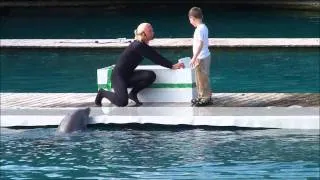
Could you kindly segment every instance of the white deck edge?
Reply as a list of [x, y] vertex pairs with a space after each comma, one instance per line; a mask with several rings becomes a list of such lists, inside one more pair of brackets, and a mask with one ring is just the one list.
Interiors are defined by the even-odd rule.
[[[132, 39], [120, 38], [116, 39], [0, 39], [1, 42], [0, 45], [1, 48], [123, 48], [127, 46]], [[320, 38], [209, 38], [209, 46], [212, 47], [320, 47]], [[192, 38], [158, 38], [151, 41], [150, 44], [151, 46], [167, 48], [192, 47]]]
[[[292, 129], [319, 129], [319, 116], [194, 116], [190, 117], [172, 116], [113, 116], [101, 115], [93, 118], [90, 124], [126, 124], [133, 123], [144, 124], [151, 123], [149, 124], [170, 125], [174, 126], [177, 125], [206, 126], [217, 126], [226, 127], [230, 126], [252, 128], [269, 128]], [[7, 115], [5, 116], [1, 116], [1, 127], [22, 127], [45, 126], [57, 126], [63, 118], [65, 116], [40, 116], [36, 115], [34, 116], [30, 115], [24, 116]]]
[[[242, 111], [245, 113], [241, 113], [241, 108], [234, 108], [230, 111], [230, 115], [225, 115], [226, 111], [220, 115], [219, 114], [213, 115], [208, 114], [200, 115], [190, 111], [190, 108], [184, 110], [188, 112], [181, 112], [171, 115], [161, 115], [161, 112], [155, 115], [150, 114], [149, 110], [146, 111], [140, 108], [136, 114], [137, 108], [133, 111], [127, 110], [121, 110], [115, 113], [111, 114], [104, 113], [92, 114], [91, 122], [88, 124], [120, 124], [137, 123], [142, 125], [147, 123], [154, 124], [175, 126], [178, 125], [205, 126], [213, 126], [222, 127], [230, 126], [250, 128], [269, 128], [292, 129], [320, 129], [319, 118], [319, 114], [314, 111], [314, 109], [308, 113], [299, 115], [290, 113], [285, 115], [287, 109], [281, 112], [275, 108], [271, 110], [267, 108], [247, 111]], [[58, 126], [65, 115], [65, 112], [63, 113], [50, 114], [22, 113], [23, 109], [14, 109], [19, 113], [2, 113], [0, 126], [1, 128], [8, 127], [14, 127], [18, 126], [22, 127], [41, 126]], [[53, 108], [47, 108], [40, 111], [44, 112]], [[303, 112], [303, 108], [299, 108], [299, 112]], [[128, 113], [121, 116], [122, 112]], [[292, 110], [287, 112], [293, 112]], [[72, 108], [67, 110], [72, 110]]]

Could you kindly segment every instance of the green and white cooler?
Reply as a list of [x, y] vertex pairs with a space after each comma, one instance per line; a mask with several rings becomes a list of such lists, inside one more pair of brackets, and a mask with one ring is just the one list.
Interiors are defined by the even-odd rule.
[[[157, 65], [142, 65], [135, 68], [138, 69], [151, 70], [155, 72], [156, 76], [156, 80], [150, 87], [143, 90], [139, 92], [138, 97], [140, 101], [145, 102], [190, 102], [191, 99], [196, 97], [196, 89], [194, 71], [189, 68], [174, 70], [170, 69]], [[114, 66], [109, 66], [101, 69], [97, 69], [97, 77], [98, 89], [102, 88], [106, 90], [112, 91], [111, 75], [113, 70]], [[128, 88], [128, 93], [130, 90]]]

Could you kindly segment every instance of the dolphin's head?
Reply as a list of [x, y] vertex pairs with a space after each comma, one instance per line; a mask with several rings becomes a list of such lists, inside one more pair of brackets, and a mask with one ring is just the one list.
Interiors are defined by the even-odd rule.
[[88, 107], [84, 109], [84, 111], [89, 117], [90, 111], [91, 111], [89, 107]]
[[65, 116], [60, 123], [60, 124], [58, 127], [58, 131], [61, 132], [66, 133], [70, 133], [75, 131], [82, 130], [86, 129], [86, 128], [89, 118], [90, 111], [91, 111], [89, 107], [82, 109], [78, 109], [72, 112], [72, 113]]

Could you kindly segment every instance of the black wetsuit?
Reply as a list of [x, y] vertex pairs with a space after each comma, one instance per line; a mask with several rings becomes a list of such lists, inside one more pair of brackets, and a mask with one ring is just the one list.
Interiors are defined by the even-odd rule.
[[[101, 107], [101, 101], [103, 97], [108, 99], [114, 104], [118, 106], [126, 106], [128, 103], [128, 98], [133, 99], [137, 104], [141, 104], [137, 98], [137, 93], [150, 85], [155, 81], [156, 77], [155, 72], [148, 70], [134, 70], [142, 61], [144, 57], [151, 60], [156, 64], [163, 66], [163, 67], [172, 68], [173, 63], [168, 60], [155, 51], [152, 47], [142, 42], [138, 41], [133, 41], [124, 51], [120, 56], [113, 70], [111, 78], [112, 86], [114, 90], [114, 93], [109, 91], [99, 90], [95, 103]], [[127, 93], [127, 88], [132, 87], [130, 94]]]

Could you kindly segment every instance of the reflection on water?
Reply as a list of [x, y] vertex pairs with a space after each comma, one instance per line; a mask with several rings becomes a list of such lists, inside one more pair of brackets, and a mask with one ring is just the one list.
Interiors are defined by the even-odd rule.
[[313, 177], [319, 177], [319, 131], [291, 130], [213, 131], [207, 131], [200, 129], [172, 131], [164, 130], [156, 131], [127, 129], [121, 130], [90, 129], [83, 133], [75, 133], [67, 136], [63, 135], [57, 135], [55, 129], [29, 129], [12, 133], [16, 130], [1, 131], [1, 169], [3, 178], [46, 178], [50, 177], [99, 179], [103, 177], [108, 178], [171, 179], [206, 179], [210, 177], [219, 178], [283, 178], [287, 179]]

